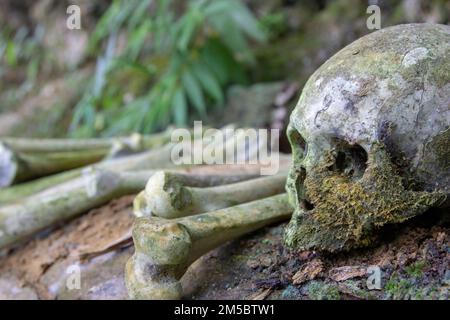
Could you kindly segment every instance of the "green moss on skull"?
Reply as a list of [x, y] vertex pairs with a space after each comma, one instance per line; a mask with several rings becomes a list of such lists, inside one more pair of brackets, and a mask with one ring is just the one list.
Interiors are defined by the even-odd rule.
[[367, 246], [371, 244], [375, 238], [375, 231], [385, 224], [398, 223], [402, 222], [425, 211], [429, 208], [438, 205], [444, 201], [446, 197], [443, 193], [435, 192], [431, 193], [410, 191], [405, 189], [402, 183], [402, 179], [396, 172], [384, 147], [380, 144], [375, 144], [369, 154], [368, 167], [362, 178], [355, 182], [348, 176], [329, 169], [335, 164], [335, 157], [329, 153], [321, 164], [308, 173], [305, 180], [306, 199], [315, 207], [311, 210], [305, 211], [298, 209], [294, 218], [288, 226], [285, 236], [285, 241], [288, 246], [303, 249], [313, 249], [333, 252]]
[[[422, 159], [417, 169], [418, 175], [422, 181], [427, 181], [433, 174], [437, 168], [443, 168], [444, 172], [450, 172], [450, 127], [448, 129], [438, 134], [425, 144]], [[442, 175], [437, 178], [437, 184], [443, 186], [443, 191], [449, 192], [450, 185], [449, 176]]]
[[[286, 243], [292, 247], [336, 251], [371, 245], [378, 229], [386, 224], [402, 222], [435, 206], [446, 205], [445, 201], [449, 183], [449, 168], [448, 98], [450, 94], [450, 58], [450, 30], [448, 26], [428, 24], [407, 24], [383, 29], [366, 36], [352, 43], [333, 56], [316, 71], [307, 82], [297, 105], [291, 116], [289, 136], [293, 150], [293, 163], [286, 186], [291, 202], [296, 209], [285, 234]], [[335, 138], [370, 151], [367, 169], [348, 165], [339, 172], [336, 168], [335, 153], [340, 151]], [[295, 135], [303, 138], [308, 145], [307, 152], [296, 152], [299, 140]]]
[[450, 84], [450, 52], [448, 52], [442, 57], [440, 57], [436, 58], [436, 63], [441, 67], [439, 68], [434, 68], [430, 69], [429, 76], [432, 81], [439, 87], [437, 88], [442, 88], [443, 86], [448, 85]]
[[286, 183], [286, 190], [288, 194], [290, 204], [295, 208], [299, 206], [298, 199], [302, 197], [303, 187], [304, 173], [302, 170], [301, 163], [304, 158], [305, 146], [305, 141], [295, 129], [289, 126], [287, 130], [287, 134], [289, 142], [292, 147], [292, 151], [293, 161]]

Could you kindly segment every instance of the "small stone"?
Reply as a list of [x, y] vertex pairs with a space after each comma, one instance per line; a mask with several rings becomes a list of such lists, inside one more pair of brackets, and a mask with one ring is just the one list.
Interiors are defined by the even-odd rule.
[[266, 267], [268, 267], [272, 265], [273, 263], [271, 256], [267, 255], [264, 256], [260, 258], [260, 262], [261, 266]]
[[436, 242], [440, 245], [442, 245], [444, 243], [447, 236], [448, 235], [444, 232], [439, 232], [436, 237]]

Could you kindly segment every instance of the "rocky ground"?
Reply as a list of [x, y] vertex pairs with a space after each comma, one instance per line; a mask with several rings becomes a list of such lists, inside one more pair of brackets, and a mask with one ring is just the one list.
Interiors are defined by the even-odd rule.
[[[381, 241], [373, 248], [335, 255], [326, 255], [315, 252], [296, 252], [285, 249], [282, 242], [284, 223], [266, 228], [216, 249], [198, 260], [191, 268], [183, 279], [187, 299], [448, 299], [450, 282], [450, 234], [449, 221], [443, 221], [438, 213], [429, 213], [402, 226], [384, 230]], [[245, 126], [283, 128], [300, 90], [307, 77], [332, 54], [361, 35], [369, 32], [366, 27], [366, 1], [334, 0], [322, 9], [324, 1], [296, 1], [246, 0], [252, 9], [274, 33], [267, 45], [256, 49], [257, 67], [252, 68], [250, 77], [253, 85], [247, 88], [236, 86], [229, 89], [226, 109], [218, 114], [212, 114], [209, 123], [217, 127], [233, 121]], [[124, 264], [134, 251], [130, 235], [133, 218], [132, 211], [133, 195], [116, 200], [54, 229], [42, 233], [37, 237], [8, 252], [0, 252], [0, 299], [127, 299], [123, 276]], [[50, 31], [42, 42], [44, 50], [55, 55], [52, 59], [45, 57], [42, 62], [44, 66], [32, 87], [21, 96], [19, 84], [26, 80], [24, 70], [11, 69], [1, 81], [0, 135], [43, 137], [64, 137], [73, 115], [73, 107], [82, 95], [87, 79], [93, 72], [93, 61], [86, 58], [87, 37], [92, 28], [88, 19], [85, 27], [77, 33], [78, 39], [68, 39], [60, 31], [65, 22], [65, 10], [55, 9], [49, 13], [51, 0], [34, 1], [31, 18], [34, 24], [42, 24]], [[383, 3], [382, 17], [383, 27], [394, 24], [419, 21], [449, 23], [449, 5], [442, 1], [398, 1]], [[380, 290], [367, 290], [367, 268], [374, 265], [379, 266], [382, 278]], [[22, 25], [24, 18], [15, 15], [3, 16], [9, 1], [0, 4], [0, 17]], [[81, 269], [80, 289], [72, 289], [73, 273]], [[282, 137], [281, 150], [288, 152], [287, 143]], [[89, 1], [80, 1], [86, 5], [82, 12], [89, 13]], [[75, 60], [63, 58], [73, 51]], [[406, 2], [416, 4], [407, 9]], [[7, 97], [18, 96], [9, 103]], [[62, 12], [62, 18], [55, 15]]]
[[[382, 239], [376, 247], [337, 255], [326, 255], [311, 251], [298, 252], [286, 250], [281, 242], [285, 223], [266, 228], [216, 249], [195, 262], [182, 280], [187, 299], [448, 299], [450, 282], [450, 252], [449, 223], [441, 219], [440, 213], [430, 213], [403, 226], [384, 230]], [[3, 255], [0, 261], [0, 298], [51, 299], [127, 299], [123, 276], [124, 264], [133, 252], [133, 245], [129, 238], [132, 222], [132, 196], [126, 196], [89, 213], [51, 232], [44, 234]], [[367, 290], [367, 267], [375, 265], [381, 267], [381, 290]], [[72, 287], [74, 265], [79, 266], [81, 273], [79, 289]]]

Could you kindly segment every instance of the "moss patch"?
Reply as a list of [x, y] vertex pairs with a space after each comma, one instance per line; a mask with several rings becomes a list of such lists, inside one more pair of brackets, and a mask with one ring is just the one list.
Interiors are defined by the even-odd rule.
[[329, 154], [324, 162], [309, 173], [305, 178], [306, 199], [314, 206], [312, 210], [305, 211], [298, 209], [287, 229], [285, 237], [286, 244], [291, 247], [302, 249], [313, 249], [333, 252], [371, 245], [375, 238], [376, 230], [386, 224], [399, 223], [424, 212], [429, 208], [438, 205], [444, 201], [446, 197], [443, 193], [418, 192], [406, 190], [402, 183], [402, 179], [397, 173], [390, 160], [389, 156], [381, 144], [375, 144], [369, 154], [368, 167], [362, 178], [354, 182], [348, 176], [329, 170], [336, 162], [334, 155]]
[[340, 300], [340, 294], [338, 289], [336, 285], [334, 284], [328, 284], [323, 282], [317, 281], [312, 281], [308, 286], [308, 295], [311, 299], [318, 300]]
[[418, 261], [410, 265], [405, 268], [405, 271], [410, 277], [419, 278], [423, 276], [424, 269], [427, 267], [427, 262], [422, 260], [423, 261]]

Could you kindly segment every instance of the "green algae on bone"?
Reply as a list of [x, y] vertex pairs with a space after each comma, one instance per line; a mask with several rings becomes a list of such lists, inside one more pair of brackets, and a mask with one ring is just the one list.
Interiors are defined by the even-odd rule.
[[285, 194], [281, 194], [232, 207], [198, 215], [174, 219], [165, 219], [157, 217], [140, 217], [135, 222], [133, 230], [133, 237], [135, 245], [135, 255], [127, 262], [125, 276], [127, 288], [131, 298], [140, 299], [178, 299], [182, 297], [182, 288], [179, 281], [191, 263], [207, 252], [228, 241], [272, 223], [290, 218], [292, 210]]
[[[135, 201], [135, 214], [139, 216], [152, 215], [169, 219], [192, 215], [228, 207], [281, 193], [283, 192], [286, 179], [286, 174], [256, 178], [248, 180], [245, 174], [235, 178], [235, 180], [247, 180], [229, 184], [224, 181], [221, 185], [204, 188], [191, 187], [194, 181], [182, 181], [179, 175], [172, 174], [169, 172], [159, 171], [148, 182], [144, 191], [139, 194]], [[211, 177], [213, 180], [218, 178]]]
[[[424, 24], [409, 24], [386, 28], [363, 37], [344, 48], [321, 66], [309, 79], [291, 116], [288, 135], [293, 151], [293, 162], [286, 186], [291, 203], [297, 209], [285, 234], [286, 242], [292, 246], [316, 248], [332, 251], [367, 245], [371, 243], [378, 228], [385, 224], [401, 222], [434, 206], [448, 206], [449, 202], [443, 203], [449, 186], [448, 153], [449, 102], [450, 93], [449, 72], [447, 67], [450, 50], [450, 28], [444, 25]], [[353, 146], [360, 147], [370, 154], [369, 168], [364, 172], [367, 153], [361, 159], [348, 152]], [[334, 151], [339, 158], [343, 152], [345, 158], [353, 162], [340, 165], [330, 156]], [[342, 151], [338, 141], [348, 143]]]
[[15, 203], [0, 207], [0, 248], [6, 247], [23, 240], [39, 231], [78, 215], [113, 199], [128, 194], [135, 193], [144, 187], [147, 179], [152, 175], [154, 171], [126, 172], [120, 173], [97, 169], [83, 173], [80, 177], [58, 185]]
[[440, 205], [446, 198], [446, 194], [438, 192], [419, 192], [406, 190], [402, 184], [402, 178], [396, 173], [388, 155], [381, 144], [375, 144], [369, 154], [368, 167], [362, 178], [354, 183], [346, 176], [329, 170], [335, 160], [329, 155], [325, 161], [306, 176], [304, 183], [306, 190], [306, 197], [314, 206], [313, 210], [307, 211], [300, 208], [296, 210], [285, 234], [285, 241], [288, 246], [298, 248], [323, 250], [332, 252], [370, 245], [375, 238], [376, 230], [386, 224], [399, 223], [422, 213], [431, 207]]
[[[445, 171], [450, 172], [450, 127], [435, 136], [429, 141], [424, 145], [423, 158], [417, 169], [422, 180], [426, 180], [430, 174], [436, 171], [436, 167], [442, 167]], [[436, 179], [440, 182], [439, 184], [444, 186], [443, 189], [448, 192], [450, 187], [450, 180], [448, 176], [442, 175]]]

